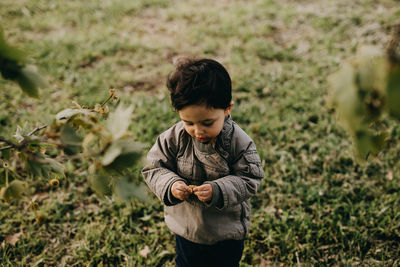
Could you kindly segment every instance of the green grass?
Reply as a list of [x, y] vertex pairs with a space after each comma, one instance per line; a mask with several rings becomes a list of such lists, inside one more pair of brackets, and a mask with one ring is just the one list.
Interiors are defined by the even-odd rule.
[[[0, 79], [0, 135], [11, 136], [18, 126], [27, 122], [33, 129], [37, 123], [50, 123], [58, 111], [71, 105], [72, 100], [84, 105], [92, 105], [103, 100], [111, 87], [115, 88], [122, 101], [136, 106], [131, 128], [138, 141], [152, 144], [158, 134], [180, 119], [171, 108], [165, 86], [165, 77], [173, 68], [171, 59], [180, 54], [215, 58], [226, 66], [232, 77], [235, 103], [232, 117], [255, 141], [262, 159], [266, 176], [257, 195], [252, 199], [253, 209], [252, 225], [242, 261], [243, 266], [293, 265], [396, 266], [400, 264], [400, 194], [399, 145], [400, 129], [397, 122], [388, 121], [392, 134], [388, 147], [380, 157], [361, 165], [353, 159], [351, 141], [326, 105], [327, 86], [326, 77], [337, 68], [341, 61], [351, 56], [360, 45], [372, 44], [384, 47], [390, 36], [391, 27], [400, 17], [399, 1], [310, 1], [268, 0], [246, 1], [130, 1], [124, 0], [80, 1], [19, 1], [3, 0], [0, 4], [0, 21], [9, 42], [29, 51], [31, 61], [47, 79], [50, 86], [41, 90], [40, 100], [26, 98], [15, 84]], [[163, 222], [162, 205], [155, 199], [150, 203], [135, 201], [131, 205], [98, 199], [87, 185], [87, 170], [83, 168], [69, 173], [58, 189], [50, 189], [44, 181], [37, 181], [31, 189], [33, 196], [37, 194], [41, 212], [48, 218], [43, 225], [36, 224], [34, 213], [26, 209], [28, 200], [0, 205], [0, 250], [0, 265], [9, 266], [99, 265], [144, 266], [174, 266], [174, 239]], [[15, 247], [4, 241], [6, 237], [19, 232], [23, 232]], [[146, 259], [139, 252], [147, 246], [151, 252]], [[140, 166], [131, 174], [140, 181]]]

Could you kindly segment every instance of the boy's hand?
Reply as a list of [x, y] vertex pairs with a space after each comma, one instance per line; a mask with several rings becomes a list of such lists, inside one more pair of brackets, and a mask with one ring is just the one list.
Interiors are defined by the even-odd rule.
[[171, 192], [174, 197], [180, 200], [185, 200], [191, 195], [192, 191], [192, 189], [183, 182], [182, 181], [178, 181], [174, 183], [171, 188]]
[[203, 202], [207, 202], [211, 200], [213, 195], [213, 189], [211, 184], [203, 184], [203, 185], [195, 187], [193, 190], [193, 193], [197, 196], [199, 200]]

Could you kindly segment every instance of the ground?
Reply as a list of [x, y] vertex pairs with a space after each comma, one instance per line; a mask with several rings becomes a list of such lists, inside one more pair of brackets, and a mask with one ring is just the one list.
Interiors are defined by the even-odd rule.
[[[354, 54], [358, 47], [365, 44], [385, 47], [393, 25], [400, 20], [400, 1], [332, 1], [292, 0], [220, 1], [167, 1], [155, 0], [49, 1], [3, 0], [0, 4], [0, 21], [8, 42], [28, 50], [30, 61], [47, 80], [50, 86], [40, 90], [40, 100], [27, 98], [15, 84], [0, 79], [0, 135], [13, 136], [18, 125], [32, 125], [50, 123], [58, 111], [71, 105], [72, 100], [85, 105], [92, 105], [106, 98], [110, 88], [116, 88], [122, 102], [133, 104], [135, 108], [131, 129], [138, 141], [152, 145], [157, 135], [180, 119], [171, 108], [165, 86], [165, 77], [173, 68], [173, 59], [181, 55], [211, 57], [225, 65], [232, 77], [234, 106], [232, 118], [254, 139], [262, 159], [265, 175], [258, 193], [252, 200], [252, 223], [241, 266], [300, 265], [343, 265], [382, 266], [399, 264], [400, 244], [399, 166], [398, 161], [400, 151], [398, 122], [387, 120], [391, 133], [388, 147], [379, 157], [362, 164], [354, 160], [350, 139], [326, 104], [327, 76], [336, 70], [341, 62]], [[39, 178], [32, 182], [32, 197], [36, 197], [46, 221], [42, 224], [37, 223], [33, 212], [27, 209], [29, 199], [10, 203], [0, 202], [0, 263], [5, 266], [71, 266], [76, 265], [173, 266], [174, 248], [173, 237], [164, 224], [161, 204], [152, 195], [150, 204], [135, 200], [130, 204], [99, 199], [87, 185], [87, 169], [83, 166], [71, 172], [58, 188], [52, 188]], [[132, 169], [132, 174], [140, 182], [140, 165]]]

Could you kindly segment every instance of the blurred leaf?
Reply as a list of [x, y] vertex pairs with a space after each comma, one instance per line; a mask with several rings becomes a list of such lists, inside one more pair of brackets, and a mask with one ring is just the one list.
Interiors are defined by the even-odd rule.
[[32, 66], [23, 66], [21, 70], [19, 76], [17, 77], [17, 81], [23, 91], [28, 95], [35, 98], [39, 98], [39, 93], [38, 88], [41, 87], [45, 87], [46, 83], [42, 78], [36, 71]]
[[385, 88], [386, 82], [386, 77], [388, 64], [385, 56], [383, 52], [380, 48], [373, 46], [362, 46], [358, 51], [357, 55], [354, 62], [356, 66], [357, 70], [357, 83], [360, 90], [371, 91], [376, 89], [379, 93], [383, 94]]
[[6, 59], [18, 62], [23, 62], [25, 59], [25, 54], [23, 51], [19, 49], [8, 45], [6, 42], [3, 30], [0, 27], [0, 58], [6, 58]]
[[41, 163], [31, 159], [26, 159], [25, 163], [25, 167], [28, 172], [29, 173], [35, 177], [48, 177], [48, 172], [47, 168], [43, 168], [43, 164], [41, 164]]
[[20, 74], [23, 64], [19, 63], [18, 61], [14, 61], [4, 58], [3, 59], [0, 55], [0, 72], [3, 77], [4, 78], [10, 80], [16, 81], [17, 78]]
[[29, 132], [28, 127], [28, 122], [25, 122], [23, 126], [24, 127], [19, 127], [21, 126], [17, 125], [17, 129], [15, 135], [12, 135], [18, 140], [16, 141], [21, 142], [28, 136]]
[[2, 187], [0, 198], [8, 202], [10, 202], [14, 199], [21, 199], [23, 194], [27, 191], [28, 187], [26, 183], [22, 181], [18, 180], [13, 180], [13, 181], [9, 183], [9, 185], [3, 188]]
[[352, 65], [346, 63], [342, 66], [340, 70], [333, 74], [328, 77], [328, 82], [330, 86], [329, 102], [331, 106], [335, 108], [339, 119], [344, 125], [348, 130], [358, 127], [363, 124], [364, 119], [362, 115], [362, 103], [359, 98], [355, 82], [355, 70]]
[[22, 51], [7, 44], [5, 38], [3, 31], [0, 28], [0, 71], [3, 77], [10, 80], [16, 81], [24, 92], [28, 95], [35, 98], [39, 98], [39, 93], [38, 88], [46, 86], [46, 82], [43, 79], [37, 72], [33, 66], [25, 65], [25, 56]]
[[96, 193], [98, 195], [101, 197], [108, 196], [112, 194], [112, 186], [110, 176], [104, 173], [100, 172], [97, 173], [89, 176], [89, 182], [91, 187]]
[[52, 172], [64, 175], [64, 165], [54, 159], [50, 158], [46, 158], [44, 161], [44, 165], [45, 163], [48, 167], [49, 165], [49, 171], [53, 171]]
[[359, 160], [367, 160], [370, 156], [375, 157], [385, 146], [388, 135], [386, 132], [376, 133], [370, 130], [366, 129], [367, 130], [361, 130], [357, 131], [354, 138], [356, 151], [356, 155]]
[[141, 184], [138, 184], [133, 181], [129, 181], [129, 179], [125, 177], [117, 179], [116, 179], [114, 188], [114, 192], [119, 200], [124, 201], [122, 202], [127, 202], [134, 198], [138, 199], [142, 201], [149, 201], [149, 196], [148, 198], [147, 191], [148, 191], [147, 187]]
[[110, 164], [120, 155], [121, 155], [123, 148], [122, 146], [115, 144], [113, 144], [107, 149], [103, 157], [102, 162], [103, 165], [106, 166]]
[[35, 177], [53, 178], [54, 174], [55, 173], [60, 174], [64, 176], [64, 166], [60, 163], [54, 159], [50, 158], [44, 158], [40, 156], [37, 155], [37, 159], [27, 159], [25, 162], [26, 170]]
[[400, 63], [398, 63], [391, 67], [390, 71], [389, 69], [388, 81], [386, 91], [387, 89], [387, 101], [389, 112], [390, 115], [398, 120], [400, 120]]
[[22, 135], [22, 130], [20, 126], [18, 124], [16, 132], [14, 136], [17, 140], [18, 142], [22, 142], [24, 139], [24, 137]]
[[102, 165], [111, 168], [115, 169], [120, 171], [126, 168], [131, 167], [141, 158], [143, 150], [145, 147], [143, 144], [135, 142], [126, 138], [125, 140], [119, 140], [111, 144], [110, 146], [106, 151], [103, 157], [102, 161]]
[[75, 109], [67, 108], [69, 109], [65, 109], [56, 114], [56, 119], [59, 120], [67, 120], [77, 115], [78, 114], [91, 115], [95, 115], [95, 113], [94, 112], [87, 109]]
[[10, 60], [21, 62], [24, 61], [25, 57], [25, 54], [19, 49], [8, 45], [6, 41], [6, 39], [4, 35], [3, 29], [0, 28], [0, 58], [6, 58]]
[[94, 133], [90, 133], [88, 134], [84, 137], [84, 138], [82, 142], [82, 148], [87, 151], [89, 148], [89, 147], [93, 145], [94, 142], [95, 144], [96, 139], [96, 135], [92, 134]]
[[65, 145], [64, 151], [69, 155], [76, 154], [80, 152], [81, 151], [82, 141], [82, 137], [81, 137], [76, 133], [76, 129], [71, 126], [67, 124], [62, 127], [60, 137], [61, 142]]
[[121, 104], [118, 106], [114, 112], [110, 113], [109, 117], [107, 121], [107, 126], [110, 131], [112, 135], [112, 140], [117, 140], [121, 138], [127, 131], [131, 122], [131, 119], [133, 110], [133, 106], [130, 106], [126, 108]]

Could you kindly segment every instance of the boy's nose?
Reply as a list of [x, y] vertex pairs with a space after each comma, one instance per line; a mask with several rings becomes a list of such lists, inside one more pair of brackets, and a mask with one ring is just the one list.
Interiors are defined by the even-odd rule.
[[196, 126], [195, 129], [195, 135], [198, 136], [202, 136], [200, 135], [204, 134], [204, 129], [200, 126]]

